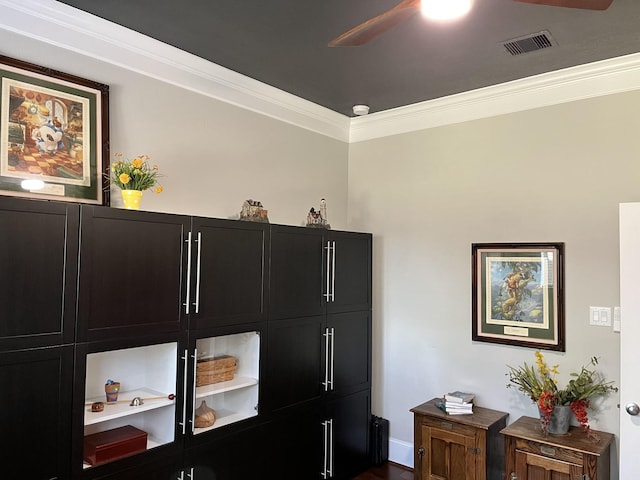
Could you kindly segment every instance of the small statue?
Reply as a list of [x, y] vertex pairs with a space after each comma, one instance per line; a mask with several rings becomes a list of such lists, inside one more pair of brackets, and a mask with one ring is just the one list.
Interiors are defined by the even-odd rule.
[[247, 199], [243, 204], [242, 209], [240, 213], [240, 219], [250, 221], [269, 223], [268, 215], [268, 210], [264, 209], [260, 201], [256, 201], [251, 199]]
[[326, 201], [323, 197], [320, 202], [320, 208], [317, 212], [312, 206], [307, 216], [307, 227], [322, 228], [331, 228], [327, 220], [326, 205]]

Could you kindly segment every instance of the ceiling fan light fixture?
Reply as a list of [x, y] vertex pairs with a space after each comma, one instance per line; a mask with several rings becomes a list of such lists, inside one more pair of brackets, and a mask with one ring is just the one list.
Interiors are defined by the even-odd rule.
[[472, 4], [472, 0], [421, 0], [421, 14], [427, 18], [434, 20], [450, 20], [458, 18], [466, 14], [470, 11]]

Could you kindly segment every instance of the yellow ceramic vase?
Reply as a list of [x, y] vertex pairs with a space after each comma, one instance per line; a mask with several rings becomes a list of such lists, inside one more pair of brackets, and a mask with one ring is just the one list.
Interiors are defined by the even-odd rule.
[[140, 202], [142, 197], [143, 192], [139, 190], [121, 190], [123, 200], [124, 208], [129, 209], [138, 210], [140, 206]]

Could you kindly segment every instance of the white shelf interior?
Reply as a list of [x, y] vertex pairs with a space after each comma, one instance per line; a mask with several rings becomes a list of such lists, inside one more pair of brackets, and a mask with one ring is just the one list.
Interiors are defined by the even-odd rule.
[[[175, 394], [178, 358], [176, 342], [169, 343], [87, 354], [86, 366], [84, 421], [84, 434], [88, 435], [124, 426], [130, 425], [148, 433], [147, 449], [174, 441], [176, 401], [168, 395]], [[118, 403], [107, 403], [104, 386], [108, 379], [120, 382], [121, 386], [118, 396]], [[104, 412], [91, 412], [92, 402], [104, 402]], [[141, 397], [144, 404], [137, 406], [129, 406], [134, 397]], [[91, 467], [85, 463], [85, 468]]]
[[198, 359], [209, 358], [222, 355], [231, 355], [237, 359], [237, 369], [232, 380], [196, 387], [194, 398], [195, 402], [194, 410], [198, 408], [203, 401], [216, 412], [216, 421], [212, 426], [204, 428], [194, 428], [194, 434], [199, 434], [237, 422], [258, 415], [258, 409], [260, 340], [260, 335], [255, 331], [217, 337], [198, 339], [196, 345]]

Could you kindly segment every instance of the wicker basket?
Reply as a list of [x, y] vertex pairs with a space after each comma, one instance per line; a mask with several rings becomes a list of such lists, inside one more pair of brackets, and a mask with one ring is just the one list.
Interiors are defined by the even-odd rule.
[[212, 384], [233, 379], [237, 365], [237, 361], [235, 357], [228, 355], [222, 355], [217, 357], [201, 359], [197, 361], [196, 372], [196, 386], [200, 386]]

